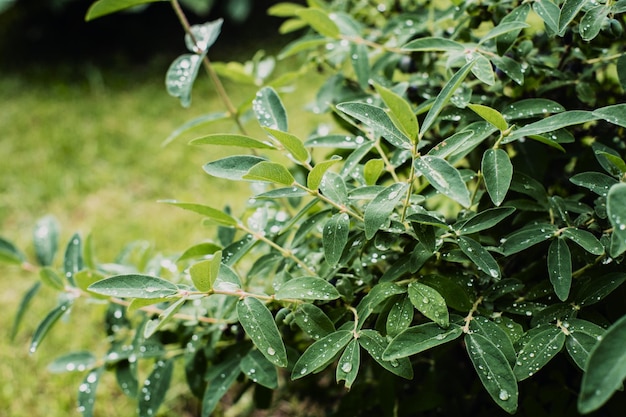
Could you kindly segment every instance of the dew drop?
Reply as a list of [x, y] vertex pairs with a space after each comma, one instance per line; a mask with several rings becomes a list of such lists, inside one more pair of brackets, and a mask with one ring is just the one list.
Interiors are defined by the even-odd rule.
[[273, 347], [268, 347], [267, 350], [267, 354], [271, 356], [274, 356], [276, 353], [275, 349], [271, 348]]
[[509, 399], [510, 397], [510, 395], [507, 390], [501, 389], [498, 396], [500, 400], [505, 401]]
[[348, 373], [352, 370], [352, 364], [348, 362], [346, 362], [342, 364], [341, 369], [343, 372]]

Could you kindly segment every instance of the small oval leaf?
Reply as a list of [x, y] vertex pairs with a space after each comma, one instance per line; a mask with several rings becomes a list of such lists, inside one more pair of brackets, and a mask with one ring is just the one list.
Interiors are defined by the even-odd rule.
[[149, 275], [135, 274], [113, 276], [96, 282], [88, 287], [88, 290], [95, 293], [113, 297], [151, 299], [162, 298], [168, 297], [177, 294], [178, 288], [176, 285], [164, 279]]
[[275, 365], [281, 367], [287, 366], [287, 359], [286, 350], [276, 324], [272, 315], [268, 308], [259, 300], [253, 297], [247, 297], [238, 301], [237, 306], [237, 314], [240, 322], [246, 333], [266, 359]]

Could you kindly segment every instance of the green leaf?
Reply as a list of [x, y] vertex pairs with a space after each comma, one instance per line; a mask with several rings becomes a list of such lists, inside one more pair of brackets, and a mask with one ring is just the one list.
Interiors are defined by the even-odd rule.
[[383, 282], [374, 286], [360, 302], [357, 306], [358, 326], [360, 328], [378, 305], [395, 295], [405, 293], [406, 289], [391, 282]]
[[167, 323], [173, 319], [175, 314], [182, 308], [183, 304], [187, 301], [187, 297], [181, 297], [169, 306], [159, 314], [158, 318], [147, 321], [144, 327], [144, 331], [143, 335], [145, 339], [149, 338], [158, 331], [166, 325]]
[[286, 111], [280, 97], [272, 87], [264, 87], [256, 93], [255, 99], [253, 100], [252, 107], [259, 123], [263, 127], [267, 127], [285, 132], [288, 130], [288, 124]]
[[36, 352], [36, 351], [47, 334], [54, 324], [68, 311], [72, 304], [72, 300], [71, 299], [63, 301], [47, 314], [45, 318], [41, 321], [35, 330], [32, 337], [29, 350], [31, 354]]
[[193, 246], [187, 249], [182, 253], [176, 261], [179, 262], [195, 258], [202, 258], [211, 255], [220, 250], [222, 247], [216, 244], [209, 242], [205, 242]]
[[39, 271], [39, 275], [42, 282], [48, 286], [56, 290], [64, 290], [65, 285], [61, 277], [57, 274], [56, 270], [50, 267], [42, 267]]
[[480, 334], [486, 338], [501, 352], [502, 352], [511, 366], [515, 364], [516, 354], [513, 344], [511, 340], [503, 328], [486, 317], [482, 316], [474, 316], [470, 322], [470, 334]]
[[269, 362], [261, 352], [257, 350], [251, 350], [247, 355], [243, 357], [240, 363], [240, 370], [252, 381], [270, 389], [276, 389], [278, 386], [278, 373], [276, 367], [270, 362]]
[[341, 381], [345, 381], [345, 387], [349, 389], [356, 379], [360, 365], [360, 348], [359, 343], [356, 339], [352, 339], [349, 343], [338, 361], [336, 372], [336, 378], [337, 382]]
[[473, 61], [466, 64], [450, 78], [439, 94], [437, 96], [432, 106], [428, 112], [420, 128], [420, 137], [422, 137], [425, 132], [429, 130], [445, 106], [472, 69], [474, 63]]
[[598, 5], [586, 11], [581, 20], [579, 26], [579, 32], [583, 40], [589, 41], [595, 38], [600, 33], [604, 21], [609, 13], [609, 9], [606, 6]]
[[30, 303], [41, 287], [41, 282], [38, 281], [33, 284], [25, 293], [21, 299], [13, 321], [13, 323], [10, 335], [11, 340], [14, 340], [24, 315], [30, 304]]
[[570, 251], [565, 241], [559, 238], [552, 241], [549, 247], [547, 260], [549, 276], [555, 292], [557, 296], [560, 300], [564, 301], [568, 298], [570, 289], [572, 282], [572, 264]]
[[626, 250], [626, 183], [620, 183], [612, 186], [609, 191], [607, 197], [607, 214], [613, 229], [611, 256], [616, 257]]
[[605, 174], [596, 172], [586, 172], [571, 176], [570, 181], [574, 184], [586, 188], [599, 195], [606, 197], [612, 186], [618, 183], [618, 180]]
[[14, 264], [20, 264], [24, 261], [25, 257], [23, 253], [12, 243], [4, 238], [0, 237], [0, 261], [2, 261]]
[[247, 297], [238, 301], [237, 306], [237, 312], [239, 320], [246, 333], [266, 359], [275, 365], [281, 367], [287, 366], [287, 357], [285, 347], [273, 317], [268, 308], [259, 300], [253, 297]]
[[335, 358], [348, 344], [354, 337], [353, 332], [346, 330], [339, 330], [318, 340], [308, 347], [294, 365], [291, 375], [291, 379], [294, 380], [301, 378], [311, 373], [319, 371], [323, 369], [331, 363]]
[[470, 130], [468, 131], [458, 132], [431, 148], [427, 154], [434, 157], [446, 158], [459, 152], [463, 152], [466, 150], [471, 150], [477, 144], [472, 142], [472, 140], [475, 136], [475, 132]]
[[307, 187], [312, 190], [317, 190], [327, 170], [333, 165], [341, 161], [341, 158], [336, 158], [317, 163], [309, 173], [307, 179]]
[[78, 411], [81, 412], [83, 417], [92, 417], [95, 403], [97, 386], [104, 371], [104, 367], [99, 367], [89, 372], [79, 387], [78, 392]]
[[561, 8], [558, 25], [559, 31], [559, 35], [562, 36], [565, 34], [568, 25], [573, 21], [576, 16], [582, 9], [589, 0], [565, 0]]
[[70, 353], [57, 358], [47, 366], [48, 371], [54, 373], [77, 372], [83, 372], [86, 370], [91, 369], [97, 362], [97, 358], [90, 352], [84, 351]]
[[524, 70], [521, 64], [514, 60], [505, 56], [501, 56], [494, 55], [489, 57], [489, 59], [493, 64], [498, 69], [502, 70], [508, 77], [519, 85], [523, 85], [524, 81]]
[[474, 56], [470, 55], [466, 55], [466, 60], [474, 66], [471, 67], [471, 71], [477, 79], [490, 86], [495, 85], [495, 75], [490, 61], [484, 55], [480, 54]]
[[441, 193], [449, 197], [463, 206], [468, 208], [471, 204], [470, 193], [459, 171], [442, 158], [425, 155], [420, 158], [417, 158], [414, 163], [415, 167], [421, 174], [425, 176], [431, 185]]
[[425, 37], [413, 40], [403, 46], [402, 49], [408, 51], [420, 51], [424, 52], [433, 51], [456, 52], [462, 52], [465, 50], [465, 46], [461, 43], [446, 38], [434, 37]]
[[81, 289], [90, 293], [92, 297], [102, 299], [106, 299], [107, 297], [89, 291], [89, 286], [105, 278], [105, 275], [99, 272], [93, 270], [89, 270], [85, 269], [78, 272], [74, 275], [74, 279], [77, 287]]
[[298, 326], [311, 337], [316, 340], [329, 334], [335, 332], [335, 328], [332, 322], [324, 312], [318, 307], [312, 304], [305, 303], [300, 305], [294, 313], [294, 318]]
[[151, 417], [157, 414], [159, 408], [165, 399], [172, 377], [174, 366], [174, 359], [157, 360], [150, 374], [145, 380], [138, 399], [138, 411], [139, 417]]
[[519, 382], [528, 378], [537, 372], [553, 358], [564, 346], [566, 336], [559, 327], [552, 326], [538, 330], [527, 342], [519, 352], [517, 358], [513, 371]]
[[103, 279], [89, 286], [88, 290], [96, 293], [113, 297], [150, 299], [161, 298], [172, 296], [178, 293], [178, 287], [174, 284], [164, 279], [149, 275], [133, 274], [118, 275]]
[[482, 118], [497, 128], [501, 131], [504, 131], [508, 129], [508, 124], [500, 112], [490, 107], [478, 104], [469, 104], [468, 107]]
[[503, 202], [510, 186], [513, 174], [513, 167], [507, 152], [501, 149], [488, 149], [483, 155], [481, 168], [484, 178], [487, 191], [493, 203], [498, 206]]
[[204, 136], [193, 139], [188, 143], [191, 145], [212, 145], [231, 146], [255, 149], [275, 149], [272, 145], [247, 136], [235, 134], [213, 134]]
[[413, 319], [415, 309], [410, 299], [406, 296], [401, 296], [397, 301], [393, 303], [389, 312], [386, 322], [386, 331], [389, 336], [394, 337], [409, 327]]
[[226, 213], [220, 210], [207, 206], [199, 204], [191, 203], [186, 203], [180, 202], [173, 200], [161, 200], [160, 202], [168, 204], [187, 210], [200, 214], [206, 217], [212, 221], [223, 226], [233, 226], [237, 225], [238, 221]]
[[239, 155], [235, 156], [231, 156], [207, 163], [203, 167], [205, 172], [215, 177], [233, 180], [242, 180], [242, 177], [247, 174], [250, 169], [261, 162], [267, 161], [265, 160], [267, 159], [256, 156], [248, 155]]
[[80, 236], [77, 232], [71, 238], [66, 248], [63, 264], [65, 276], [71, 285], [74, 285], [74, 274], [82, 269], [83, 269], [82, 248], [82, 241]]
[[138, 383], [136, 373], [136, 367], [127, 360], [122, 360], [115, 363], [115, 373], [116, 379], [118, 386], [122, 392], [126, 395], [131, 398], [136, 398], [138, 390]]
[[480, 38], [479, 45], [483, 44], [488, 40], [513, 32], [518, 34], [521, 30], [530, 26], [523, 21], [519, 20], [514, 20], [512, 21], [501, 21], [497, 26], [493, 28], [488, 32]]
[[42, 266], [50, 266], [53, 262], [58, 248], [59, 232], [59, 225], [57, 220], [52, 216], [45, 216], [37, 221], [33, 233], [33, 242], [35, 253], [38, 263]]
[[185, 43], [188, 50], [197, 54], [203, 57], [207, 53], [209, 48], [214, 44], [220, 34], [223, 22], [222, 18], [202, 24], [190, 26], [190, 33], [186, 33], [185, 38]]
[[581, 370], [586, 370], [589, 355], [593, 348], [604, 335], [605, 329], [593, 323], [587, 321], [573, 318], [562, 323], [563, 327], [567, 329], [566, 348], [570, 356]]
[[[619, 175], [626, 174], [626, 163], [620, 156], [610, 153], [602, 151], [596, 151], [596, 157], [600, 157], [605, 159], [607, 163], [611, 166], [611, 172], [619, 172], [618, 176]], [[626, 111], [626, 107], [624, 110]]]
[[232, 355], [227, 359], [219, 362], [208, 368], [205, 377], [208, 383], [202, 398], [202, 405], [201, 416], [211, 416], [221, 399], [236, 381], [241, 372], [240, 364], [242, 358], [238, 355]]
[[[597, 109], [593, 111], [593, 115], [597, 117], [605, 120], [609, 122], [626, 128], [626, 104], [618, 104], [616, 105], [608, 106]], [[624, 58], [626, 54], [621, 57]]]
[[588, 306], [599, 302], [611, 293], [626, 281], [626, 273], [615, 272], [600, 276], [595, 276], [591, 279], [587, 281], [580, 286], [574, 299], [576, 304], [579, 306]]
[[339, 28], [329, 15], [324, 10], [317, 8], [308, 8], [304, 9], [296, 10], [296, 15], [310, 26], [321, 35], [330, 38], [338, 38], [340, 34]]
[[604, 254], [604, 248], [598, 239], [591, 233], [585, 230], [569, 227], [571, 228], [567, 228], [561, 232], [562, 236], [577, 244], [588, 252], [594, 255], [598, 256]]
[[195, 288], [202, 292], [206, 292], [212, 289], [215, 281], [219, 273], [222, 256], [221, 250], [214, 253], [211, 259], [201, 261], [194, 264], [188, 270]]
[[468, 354], [483, 385], [491, 397], [502, 409], [511, 414], [516, 412], [518, 404], [518, 397], [519, 393], [516, 378], [504, 354], [489, 338], [477, 333], [470, 333], [465, 336], [465, 343]]
[[310, 276], [305, 276], [291, 279], [280, 286], [275, 295], [276, 300], [292, 299], [313, 300], [333, 300], [339, 298], [340, 295], [334, 286], [327, 281], [321, 278]]
[[[517, 40], [521, 29], [505, 33], [497, 37], [496, 41], [498, 54], [502, 56], [510, 49]], [[524, 3], [514, 9], [507, 15], [500, 20], [500, 25], [511, 22], [525, 22], [532, 5], [528, 3]]]
[[391, 119], [398, 129], [400, 129], [410, 140], [416, 140], [419, 130], [417, 118], [410, 104], [402, 97], [391, 90], [377, 83], [374, 84], [376, 90], [390, 111], [390, 115]]
[[345, 102], [337, 105], [337, 108], [348, 115], [353, 117], [375, 131], [375, 133], [383, 137], [393, 145], [399, 148], [406, 149], [411, 149], [412, 144], [411, 139], [404, 134], [400, 129], [398, 129], [390, 117], [384, 109], [370, 104], [359, 102]]
[[194, 82], [197, 77], [200, 68], [202, 64], [202, 56], [195, 54], [183, 54], [174, 60], [168, 69], [166, 73], [165, 83], [167, 92], [172, 96], [179, 99], [183, 107], [189, 107], [191, 103], [191, 94]]
[[535, 98], [531, 99], [527, 99], [518, 101], [511, 104], [504, 110], [501, 112], [506, 119], [511, 120], [525, 119], [544, 115], [548, 113], [559, 113], [565, 111], [565, 108], [560, 104], [552, 100], [541, 98]]
[[506, 237], [501, 247], [503, 253], [507, 256], [520, 252], [532, 246], [540, 243], [552, 238], [558, 230], [556, 226], [549, 224], [540, 223], [526, 227], [515, 232], [514, 232]]
[[98, 0], [91, 5], [88, 10], [86, 15], [85, 20], [88, 21], [110, 14], [138, 5], [163, 1], [168, 1], [166, 0]]
[[267, 127], [263, 129], [270, 134], [274, 138], [290, 153], [295, 160], [302, 164], [307, 164], [311, 161], [311, 156], [299, 138], [289, 133]]
[[497, 262], [493, 257], [478, 241], [466, 236], [460, 236], [458, 239], [458, 245], [463, 252], [478, 268], [490, 276], [495, 279], [499, 279], [501, 276], [500, 268]]
[[450, 325], [448, 309], [445, 300], [438, 291], [426, 285], [419, 282], [411, 282], [408, 286], [408, 295], [411, 302], [415, 307], [419, 311], [426, 317], [432, 320], [440, 326], [446, 328]]
[[326, 262], [332, 266], [336, 266], [340, 259], [348, 240], [350, 224], [350, 220], [347, 213], [337, 213], [328, 220], [324, 226], [322, 240]]
[[359, 43], [351, 43], [350, 48], [350, 57], [356, 78], [360, 86], [364, 91], [368, 89], [370, 77], [370, 66], [368, 54], [368, 49], [366, 45]]
[[472, 308], [475, 297], [471, 284], [471, 279], [465, 276], [452, 274], [451, 275], [429, 274], [420, 278], [420, 282], [433, 288], [439, 292], [444, 298], [448, 307], [458, 311], [469, 312]]
[[557, 5], [550, 0], [538, 0], [533, 3], [533, 9], [541, 18], [544, 22], [546, 30], [549, 36], [553, 36], [554, 34], [559, 33], [559, 26], [560, 10]]
[[340, 175], [330, 171], [325, 173], [319, 185], [320, 190], [324, 196], [338, 204], [344, 205], [348, 203], [347, 187], [344, 178]]
[[388, 359], [383, 358], [383, 354], [388, 346], [388, 341], [375, 330], [362, 330], [358, 340], [360, 345], [369, 353], [371, 357], [384, 368], [393, 373], [405, 379], [413, 379], [413, 369], [410, 360], [407, 358]]
[[380, 228], [384, 226], [389, 220], [399, 201], [403, 198], [408, 186], [406, 183], [394, 183], [377, 194], [375, 198], [367, 205], [364, 214], [365, 235], [368, 240], [372, 238]]
[[480, 212], [466, 221], [461, 223], [460, 227], [454, 227], [456, 231], [462, 235], [468, 235], [492, 228], [514, 212], [515, 212], [515, 208], [511, 207], [497, 207], [495, 208], [487, 209]]
[[435, 323], [427, 323], [420, 325], [411, 327], [402, 332], [392, 339], [382, 356], [383, 359], [390, 360], [407, 357], [424, 351], [451, 341], [456, 339], [463, 334], [462, 327], [452, 323], [448, 329], [443, 329]]
[[626, 339], [626, 315], [611, 325], [600, 341], [591, 351], [587, 364], [586, 371], [583, 376], [580, 394], [578, 401], [578, 410], [582, 413], [588, 413], [599, 408], [621, 387], [626, 376], [626, 347], [624, 343]]
[[217, 121], [224, 120], [230, 118], [229, 113], [225, 112], [213, 112], [215, 113], [206, 114], [195, 118], [190, 120], [177, 128], [162, 142], [161, 146], [166, 146], [172, 142], [184, 133], [190, 130], [199, 126], [212, 123]]
[[292, 185], [295, 183], [295, 179], [285, 166], [279, 163], [264, 161], [253, 166], [241, 179], [271, 182], [286, 185]]
[[375, 185], [378, 179], [384, 170], [385, 165], [383, 159], [369, 159], [365, 164], [363, 168], [363, 174], [365, 181], [367, 185]]
[[572, 110], [553, 115], [533, 123], [526, 125], [521, 128], [514, 131], [502, 141], [504, 143], [508, 143], [525, 136], [537, 135], [549, 132], [569, 126], [580, 124], [595, 120], [599, 117], [592, 112], [579, 110]]

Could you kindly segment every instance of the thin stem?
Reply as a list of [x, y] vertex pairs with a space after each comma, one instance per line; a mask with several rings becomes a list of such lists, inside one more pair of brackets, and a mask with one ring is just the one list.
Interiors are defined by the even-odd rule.
[[285, 257], [291, 259], [298, 265], [306, 272], [314, 276], [317, 276], [317, 273], [312, 269], [303, 261], [295, 256], [292, 251], [284, 248], [266, 237], [262, 234], [254, 231], [242, 224], [240, 222], [236, 227], [241, 230], [251, 235], [256, 239], [265, 243], [275, 249]]
[[345, 205], [339, 204], [328, 198], [316, 190], [311, 189], [305, 186], [298, 183], [294, 183], [293, 185], [307, 192], [312, 196], [317, 198], [334, 207], [338, 209], [340, 212], [345, 213], [357, 220], [363, 222], [364, 220], [362, 216], [349, 208]]
[[413, 191], [415, 178], [415, 163], [414, 165], [415, 160], [418, 156], [418, 152], [417, 148], [419, 142], [416, 142], [413, 150], [412, 161], [410, 169], [409, 177], [407, 181], [409, 185], [401, 216], [401, 222], [404, 223], [407, 211], [410, 204], [410, 199]]
[[[180, 313], [176, 313], [171, 317], [181, 320], [188, 321], [192, 321], [196, 320], [200, 322], [208, 323], [213, 324], [225, 324], [229, 322], [222, 319], [217, 319], [209, 317], [196, 316], [187, 314]], [[152, 305], [150, 306], [145, 306], [137, 309], [150, 314], [160, 315], [164, 310]], [[120, 305], [126, 307], [130, 307], [130, 302], [122, 299], [112, 297], [108, 300], [115, 304]]]
[[466, 317], [464, 318], [465, 324], [463, 328], [463, 332], [467, 334], [470, 333], [469, 327], [470, 323], [473, 319], [473, 315], [477, 312], [478, 308], [478, 307], [482, 302], [483, 298], [481, 295], [474, 303], [471, 309]]
[[385, 153], [380, 144], [380, 139], [379, 139], [375, 141], [375, 145], [374, 146], [378, 152], [385, 165], [385, 170], [390, 173], [395, 182], [401, 182], [395, 171], [395, 169], [387, 157]]
[[[233, 120], [237, 125], [242, 134], [247, 135], [246, 130], [241, 121], [237, 110], [234, 106], [219, 77], [215, 71], [207, 55], [203, 56], [203, 64], [216, 89], [219, 96]], [[195, 45], [197, 42], [191, 30], [191, 26], [178, 1], [179, 0], [171, 0], [171, 4], [178, 18], [186, 33], [191, 37]]]

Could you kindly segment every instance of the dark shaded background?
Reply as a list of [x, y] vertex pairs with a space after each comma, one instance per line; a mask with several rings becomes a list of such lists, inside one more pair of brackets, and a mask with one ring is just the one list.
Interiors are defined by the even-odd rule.
[[[54, 72], [60, 67], [67, 68], [95, 67], [99, 69], [118, 69], [138, 67], [160, 59], [170, 60], [179, 54], [186, 52], [183, 40], [184, 32], [169, 2], [152, 3], [139, 12], [120, 12], [88, 22], [83, 19], [93, 0], [38, 0], [18, 0], [15, 4], [0, 14], [0, 70], [22, 73], [32, 71], [43, 73], [47, 70]], [[282, 20], [267, 15], [267, 7], [279, 2], [275, 0], [252, 0], [252, 8], [245, 21], [238, 22], [228, 17], [225, 11], [227, 0], [217, 0], [208, 15], [197, 15], [187, 8], [186, 12], [191, 24], [201, 23], [221, 17], [226, 18], [219, 40], [211, 50], [212, 59], [221, 60], [237, 59], [238, 55], [259, 49], [271, 50], [285, 44], [287, 39], [278, 35], [278, 28]]]

